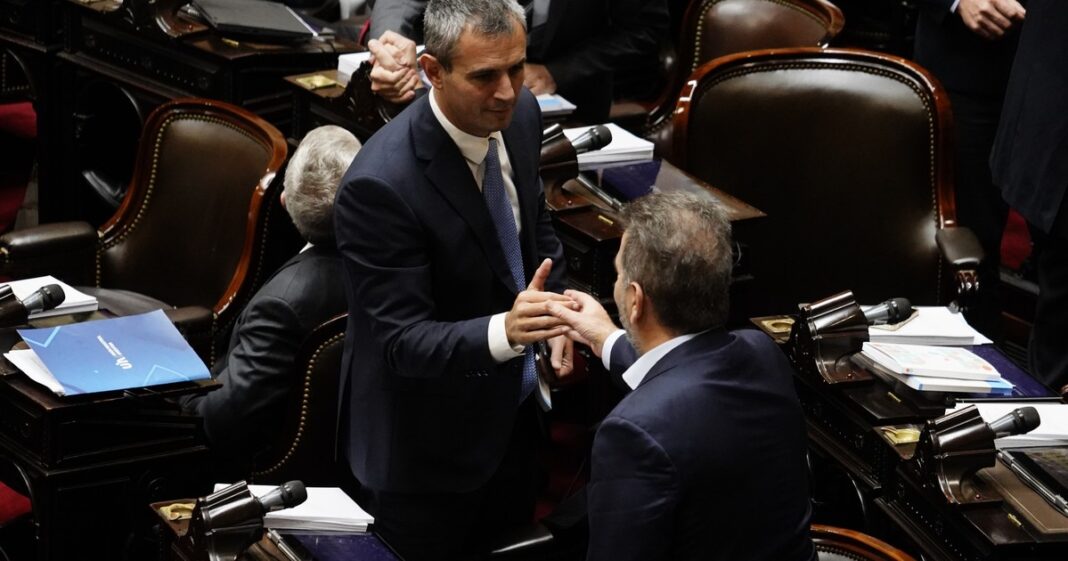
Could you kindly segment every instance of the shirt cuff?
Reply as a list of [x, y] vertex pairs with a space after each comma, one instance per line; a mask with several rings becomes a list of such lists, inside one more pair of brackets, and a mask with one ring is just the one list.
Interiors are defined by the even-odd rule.
[[960, 2], [960, 0], [954, 0], [954, 1], [950, 7], [950, 13], [956, 13], [958, 7]]
[[607, 337], [602, 347], [602, 361], [603, 365], [606, 370], [611, 370], [610, 363], [611, 352], [615, 343], [625, 332], [623, 329], [618, 329]]
[[524, 353], [525, 347], [521, 345], [517, 346], [510, 345], [508, 341], [505, 326], [506, 312], [491, 316], [488, 326], [488, 345], [492, 358], [499, 364], [520, 356]]

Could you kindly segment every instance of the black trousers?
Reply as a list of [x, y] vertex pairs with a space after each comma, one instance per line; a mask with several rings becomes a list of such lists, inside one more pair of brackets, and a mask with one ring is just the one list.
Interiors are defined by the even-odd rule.
[[974, 231], [985, 253], [985, 259], [978, 272], [980, 284], [979, 299], [965, 314], [968, 323], [996, 342], [1001, 338], [1001, 317], [1000, 248], [1009, 208], [1003, 199], [999, 188], [993, 184], [989, 160], [993, 142], [998, 127], [1003, 99], [996, 96], [974, 96], [950, 92], [956, 130], [955, 169], [955, 186], [958, 222]]
[[1068, 382], [1068, 194], [1062, 201], [1057, 217], [1050, 233], [1044, 233], [1033, 227], [1030, 231], [1035, 242], [1034, 251], [1039, 289], [1034, 321], [1029, 346], [1029, 361], [1032, 374], [1052, 389], [1059, 392]]
[[402, 493], [378, 491], [364, 487], [358, 490], [358, 502], [375, 517], [374, 528], [376, 533], [392, 546], [405, 561], [476, 559], [489, 550], [494, 540], [509, 529], [531, 524], [540, 477], [535, 455], [536, 444], [541, 435], [540, 418], [535, 401], [531, 396], [520, 406], [507, 452], [500, 465], [489, 481], [474, 491], [459, 493]]

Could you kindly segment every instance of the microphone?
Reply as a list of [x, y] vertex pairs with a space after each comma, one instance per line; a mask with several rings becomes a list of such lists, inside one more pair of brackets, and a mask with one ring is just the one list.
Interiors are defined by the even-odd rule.
[[307, 492], [303, 483], [297, 480], [293, 480], [285, 483], [270, 491], [256, 499], [262, 508], [264, 514], [275, 511], [296, 506], [304, 502], [307, 498]]
[[21, 301], [27, 312], [27, 315], [43, 311], [52, 310], [65, 300], [65, 294], [61, 286], [57, 284], [44, 285]]
[[598, 125], [588, 129], [573, 140], [572, 144], [575, 150], [576, 154], [580, 154], [591, 151], [598, 150], [608, 145], [612, 140], [612, 135], [610, 129], [603, 125]]
[[1040, 416], [1034, 407], [1024, 407], [1015, 409], [1009, 413], [987, 424], [991, 430], [995, 434], [995, 438], [1026, 433], [1038, 427], [1041, 422]]
[[64, 301], [65, 295], [61, 287], [56, 284], [43, 286], [29, 295], [23, 300], [18, 299], [12, 292], [0, 298], [0, 327], [9, 327], [26, 323], [30, 314], [53, 309]]
[[913, 313], [913, 309], [909, 301], [905, 298], [898, 297], [862, 310], [869, 325], [894, 324], [902, 321], [906, 319]]

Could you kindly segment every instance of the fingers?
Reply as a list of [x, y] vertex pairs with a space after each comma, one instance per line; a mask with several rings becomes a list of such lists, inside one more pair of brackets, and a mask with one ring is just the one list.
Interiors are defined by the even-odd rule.
[[548, 258], [544, 259], [535, 272], [528, 286], [527, 290], [534, 291], [544, 291], [545, 283], [552, 269], [552, 260]]
[[1015, 22], [1019, 22], [1023, 21], [1026, 15], [1026, 9], [1016, 0], [998, 0], [995, 4], [995, 8], [1005, 17]]
[[572, 372], [573, 366], [573, 344], [570, 340], [563, 337], [559, 337], [550, 341], [552, 351], [550, 356], [551, 362], [557, 377], [563, 377], [568, 375]]

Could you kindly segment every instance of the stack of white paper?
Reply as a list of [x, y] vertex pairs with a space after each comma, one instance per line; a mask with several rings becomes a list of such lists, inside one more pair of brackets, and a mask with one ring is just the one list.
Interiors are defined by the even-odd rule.
[[918, 345], [962, 346], [988, 344], [993, 342], [968, 325], [962, 314], [952, 312], [944, 307], [916, 307], [917, 315], [898, 327], [892, 326], [869, 326], [869, 340], [873, 342]]
[[[580, 169], [588, 169], [629, 162], [651, 160], [654, 154], [654, 146], [652, 142], [638, 137], [626, 130], [613, 123], [604, 124], [611, 131], [612, 139], [610, 143], [601, 149], [577, 155]], [[572, 141], [589, 129], [590, 127], [564, 129], [564, 134]]]
[[958, 403], [953, 409], [946, 412], [948, 414], [972, 405], [976, 406], [983, 420], [989, 423], [1009, 413], [1017, 408], [1030, 406], [1035, 408], [1039, 414], [1040, 420], [1040, 425], [1029, 433], [1004, 437], [997, 441], [998, 447], [1047, 446], [1068, 445], [1068, 404], [1058, 402], [1010, 401], [998, 401], [994, 402], [968, 403]]
[[53, 309], [30, 314], [29, 319], [35, 319], [53, 316], [93, 311], [98, 308], [98, 303], [96, 298], [79, 291], [49, 275], [40, 277], [11, 281], [7, 283], [16, 297], [20, 300], [24, 300], [31, 294], [42, 287], [51, 284], [58, 284], [62, 289], [65, 296], [63, 302]]
[[338, 71], [340, 80], [346, 82], [350, 79], [352, 74], [356, 71], [363, 62], [369, 60], [371, 56], [370, 51], [363, 51], [353, 53], [343, 54], [338, 57]]
[[861, 355], [873, 364], [860, 363], [889, 382], [898, 381], [913, 389], [921, 391], [966, 393], [1010, 394], [1014, 386], [1000, 376], [996, 369], [985, 360], [966, 349], [923, 345], [905, 345], [865, 342]]
[[[331, 531], [344, 532], [365, 532], [369, 524], [373, 523], [374, 518], [357, 504], [338, 487], [307, 487], [307, 501], [292, 508], [267, 513], [264, 518], [264, 527], [282, 530]], [[268, 485], [248, 485], [249, 489], [258, 498], [277, 487]], [[215, 491], [225, 488], [230, 484], [215, 484]]]

